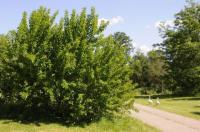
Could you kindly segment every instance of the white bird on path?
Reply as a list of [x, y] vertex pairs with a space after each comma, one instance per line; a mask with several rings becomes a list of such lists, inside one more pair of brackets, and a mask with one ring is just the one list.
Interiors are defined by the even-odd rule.
[[153, 104], [153, 100], [150, 98], [150, 94], [149, 96], [148, 103], [151, 104]]
[[159, 105], [160, 104], [159, 97], [157, 97], [156, 104], [157, 105]]

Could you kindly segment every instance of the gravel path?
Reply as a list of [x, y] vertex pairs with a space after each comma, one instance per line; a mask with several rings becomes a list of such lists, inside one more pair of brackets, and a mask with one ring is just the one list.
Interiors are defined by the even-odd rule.
[[139, 104], [134, 104], [134, 105], [139, 111], [140, 112], [135, 112], [131, 111], [131, 116], [143, 121], [143, 122], [152, 126], [164, 132], [200, 132], [200, 121], [185, 117], [179, 115], [164, 111], [160, 110], [150, 107]]

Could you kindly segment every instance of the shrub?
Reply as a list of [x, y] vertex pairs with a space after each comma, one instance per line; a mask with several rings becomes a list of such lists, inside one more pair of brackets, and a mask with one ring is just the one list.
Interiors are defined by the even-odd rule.
[[130, 99], [132, 87], [129, 77], [130, 73], [129, 64], [129, 60], [124, 52], [125, 48], [116, 44], [112, 37], [113, 36], [104, 37], [103, 32], [108, 23], [104, 22], [98, 23], [98, 17], [93, 7], [90, 14], [86, 14], [86, 9], [83, 9], [80, 14], [76, 14], [75, 10], [73, 10], [70, 18], [66, 10], [64, 18], [57, 23], [54, 22], [57, 12], [50, 16], [50, 10], [43, 7], [41, 7], [37, 10], [33, 11], [30, 15], [28, 22], [27, 19], [27, 13], [25, 12], [19, 25], [17, 30], [11, 34], [7, 35], [8, 41], [9, 42], [6, 54], [6, 59], [3, 59], [3, 64], [1, 72], [2, 77], [0, 88], [1, 96], [4, 102], [15, 104], [23, 104], [25, 109], [23, 112], [32, 111], [32, 113], [50, 113], [60, 117], [71, 122], [85, 122], [97, 119], [110, 110], [118, 110], [124, 101]]

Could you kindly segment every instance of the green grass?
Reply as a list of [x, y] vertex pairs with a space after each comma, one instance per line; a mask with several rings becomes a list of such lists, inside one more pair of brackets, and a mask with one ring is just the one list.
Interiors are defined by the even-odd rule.
[[156, 129], [146, 125], [143, 123], [137, 120], [130, 117], [119, 117], [117, 118], [112, 119], [114, 120], [109, 120], [105, 118], [103, 118], [99, 121], [95, 123], [92, 123], [88, 125], [82, 126], [65, 126], [60, 124], [52, 123], [48, 124], [42, 123], [31, 123], [25, 124], [17, 122], [10, 120], [0, 120], [0, 130], [4, 132], [144, 132], [148, 131], [155, 132], [159, 131], [157, 130]]
[[[171, 112], [185, 116], [200, 120], [200, 98], [198, 97], [171, 97], [167, 98], [160, 99], [161, 104], [157, 106], [153, 105], [152, 107], [167, 111]], [[151, 105], [148, 104], [148, 98], [136, 98], [136, 103], [138, 103], [151, 106]], [[156, 100], [157, 99], [153, 99], [155, 103]]]

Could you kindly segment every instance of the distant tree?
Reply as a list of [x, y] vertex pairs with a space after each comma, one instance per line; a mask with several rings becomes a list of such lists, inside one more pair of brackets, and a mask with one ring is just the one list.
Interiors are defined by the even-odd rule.
[[[8, 40], [6, 36], [4, 35], [0, 35], [0, 81], [1, 82], [1, 80], [3, 80], [4, 69], [3, 71], [4, 68], [3, 63], [3, 62], [6, 58], [6, 52], [8, 44]], [[3, 87], [2, 82], [1, 84], [0, 82], [0, 89]], [[1, 90], [0, 92], [1, 94]], [[1, 96], [0, 98], [1, 100]]]
[[164, 81], [164, 77], [166, 74], [166, 66], [163, 54], [160, 50], [153, 50], [149, 52], [148, 53], [148, 72], [147, 70], [148, 74], [148, 80], [150, 87], [154, 88], [155, 90], [156, 91], [163, 92]]
[[[6, 51], [7, 46], [8, 44], [8, 40], [6, 36], [4, 35], [0, 35], [0, 62], [2, 61], [3, 58]], [[3, 63], [0, 63], [1, 64]]]
[[162, 92], [163, 90], [164, 82], [164, 78], [163, 78], [166, 73], [165, 65], [165, 61], [163, 57], [163, 53], [161, 51], [157, 50], [153, 50], [149, 52], [145, 56], [142, 52], [138, 51], [137, 51], [133, 57], [132, 64], [131, 64], [133, 72], [132, 76], [133, 82], [138, 84], [138, 87], [143, 89], [144, 93], [147, 93], [147, 90], [151, 90], [157, 92]]
[[132, 78], [134, 83], [136, 83], [140, 86], [138, 87], [146, 87], [148, 78], [147, 74], [148, 68], [148, 60], [146, 56], [140, 51], [136, 51], [135, 55], [133, 56], [132, 61], [131, 67], [133, 71]]
[[131, 39], [126, 33], [122, 32], [117, 32], [113, 34], [113, 37], [116, 43], [117, 43], [121, 46], [126, 48], [127, 55], [128, 54], [130, 54], [133, 50], [132, 40]]

